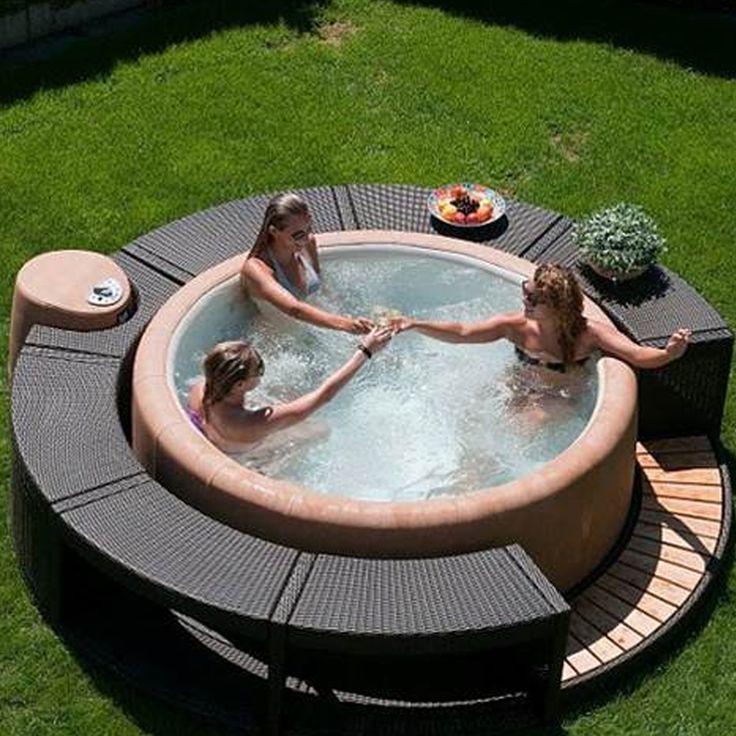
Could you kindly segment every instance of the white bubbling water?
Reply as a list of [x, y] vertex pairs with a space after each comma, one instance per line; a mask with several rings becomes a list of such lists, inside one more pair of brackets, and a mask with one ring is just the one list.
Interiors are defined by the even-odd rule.
[[[510, 343], [452, 345], [411, 332], [400, 335], [370, 361], [333, 401], [301, 425], [272, 436], [238, 459], [266, 474], [292, 481], [316, 491], [378, 501], [410, 501], [473, 491], [510, 481], [548, 461], [568, 447], [585, 427], [593, 411], [597, 389], [596, 361], [590, 360], [584, 369], [564, 375], [518, 363]], [[506, 277], [448, 258], [356, 249], [323, 259], [324, 285], [311, 302], [336, 313], [370, 316], [377, 307], [386, 307], [424, 319], [474, 320], [521, 308], [519, 277]], [[250, 407], [290, 400], [314, 388], [353, 353], [357, 337], [314, 327], [259, 308], [244, 297], [235, 278], [210, 294], [195, 307], [177, 341], [174, 358], [174, 383], [183, 403], [190, 383], [200, 376], [201, 362], [208, 349], [218, 341], [242, 338], [250, 340], [263, 357], [267, 369], [260, 387], [247, 398]]]

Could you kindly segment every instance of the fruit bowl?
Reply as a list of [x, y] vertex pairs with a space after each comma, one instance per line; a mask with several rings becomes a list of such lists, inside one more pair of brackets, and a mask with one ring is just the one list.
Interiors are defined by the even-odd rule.
[[479, 184], [465, 183], [458, 183], [441, 187], [433, 191], [428, 197], [427, 206], [432, 216], [447, 224], [458, 227], [473, 228], [487, 226], [501, 218], [505, 214], [506, 203], [503, 197], [493, 190]]

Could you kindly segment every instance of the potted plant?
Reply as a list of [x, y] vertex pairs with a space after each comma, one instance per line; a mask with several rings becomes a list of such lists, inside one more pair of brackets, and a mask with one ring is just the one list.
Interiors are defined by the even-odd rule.
[[600, 276], [616, 281], [623, 281], [638, 277], [657, 261], [658, 257], [665, 249], [666, 243], [653, 219], [640, 207], [629, 203], [620, 203], [593, 213], [574, 226], [574, 238], [583, 260]]

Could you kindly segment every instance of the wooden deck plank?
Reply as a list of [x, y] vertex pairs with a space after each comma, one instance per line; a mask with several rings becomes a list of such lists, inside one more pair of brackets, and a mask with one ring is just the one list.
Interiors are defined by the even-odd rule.
[[642, 499], [638, 518], [626, 547], [602, 575], [571, 602], [570, 630], [563, 669], [563, 682], [574, 687], [575, 677], [595, 675], [595, 670], [643, 645], [688, 602], [693, 592], [703, 580], [721, 535], [724, 515], [722, 481], [716, 456], [706, 436], [637, 442], [637, 460], [642, 470]]
[[644, 477], [642, 485], [643, 492], [658, 497], [669, 497], [695, 501], [699, 501], [722, 504], [722, 490], [720, 486], [675, 483], [665, 482], [651, 482]]
[[653, 556], [665, 561], [685, 567], [701, 574], [705, 572], [709, 557], [700, 553], [669, 545], [633, 535], [628, 544], [627, 548]]
[[564, 660], [563, 663], [562, 675], [561, 678], [562, 682], [571, 679], [579, 674], [568, 660]]
[[647, 478], [651, 481], [667, 481], [674, 482], [716, 485], [720, 486], [720, 471], [716, 468], [690, 468], [674, 470], [667, 470], [656, 468], [646, 468], [644, 471]]
[[598, 585], [593, 585], [582, 594], [615, 620], [624, 624], [642, 637], [650, 636], [660, 627], [661, 622], [640, 609], [613, 595]]
[[680, 515], [716, 521], [720, 521], [722, 517], [722, 509], [720, 505], [711, 503], [664, 497], [657, 497], [647, 494], [643, 494], [642, 499], [642, 508], [648, 510], [659, 511], [664, 510], [680, 516]]
[[643, 611], [660, 622], [664, 622], [677, 612], [678, 607], [644, 591], [605, 572], [595, 583], [610, 593]]
[[572, 632], [579, 641], [585, 645], [587, 650], [591, 652], [600, 662], [605, 663], [619, 656], [624, 652], [623, 648], [605, 636], [594, 626], [585, 619], [580, 616], [576, 609], [573, 609], [570, 620], [570, 628]]
[[593, 602], [586, 592], [575, 601], [575, 611], [589, 623], [599, 630], [601, 634], [625, 651], [631, 649], [642, 641], [643, 636], [629, 625]]
[[699, 536], [705, 536], [715, 539], [719, 538], [721, 526], [719, 522], [691, 517], [685, 517], [675, 518], [672, 514], [665, 511], [653, 511], [644, 508], [640, 511], [639, 520], [647, 523], [656, 524], [664, 524], [670, 528], [687, 528], [690, 532]]
[[701, 580], [702, 575], [686, 568], [637, 552], [625, 549], [619, 557], [620, 561], [654, 576], [661, 578], [689, 590], [693, 590]]
[[646, 452], [637, 455], [637, 461], [641, 467], [646, 469], [655, 468], [670, 471], [684, 469], [707, 468], [718, 468], [717, 460], [712, 452], [707, 452], [682, 452], [663, 454], [653, 454]]
[[681, 605], [689, 598], [690, 591], [666, 580], [654, 577], [648, 573], [618, 561], [611, 566], [607, 572], [616, 577], [647, 592], [660, 598], [665, 601], [677, 606]]
[[655, 454], [674, 452], [703, 451], [712, 451], [712, 447], [710, 441], [707, 436], [701, 435], [696, 436], [682, 437], [647, 440], [645, 443], [637, 442], [637, 453], [644, 452]]
[[580, 642], [575, 636], [572, 631], [568, 636], [568, 645], [572, 644], [574, 648], [566, 657], [566, 662], [578, 672], [578, 674], [583, 674], [597, 668], [601, 665], [601, 661]]
[[716, 547], [716, 539], [703, 535], [698, 535], [678, 529], [674, 529], [666, 524], [651, 524], [640, 520], [632, 531], [634, 535], [675, 546], [700, 552], [704, 554], [713, 554]]

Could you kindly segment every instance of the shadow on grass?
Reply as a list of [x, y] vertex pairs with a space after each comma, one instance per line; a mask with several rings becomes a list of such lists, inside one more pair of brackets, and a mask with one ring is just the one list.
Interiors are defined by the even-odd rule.
[[[151, 735], [214, 736], [235, 732], [244, 736], [260, 736], [267, 717], [269, 638], [264, 626], [247, 627], [225, 635], [128, 590], [89, 563], [74, 550], [65, 548], [61, 561], [65, 578], [61, 617], [54, 629], [98, 691], [110, 699], [142, 731]], [[387, 688], [383, 662], [360, 659], [362, 672], [328, 665], [329, 677], [324, 681], [308, 667], [306, 681], [297, 659], [291, 661], [288, 691], [281, 714], [282, 732], [297, 736], [446, 736], [449, 732], [470, 736], [487, 736], [490, 731], [535, 736], [565, 736], [560, 726], [543, 726], [529, 698], [517, 694], [516, 687], [527, 680], [512, 676], [511, 684], [505, 680], [511, 663], [506, 660], [495, 674], [487, 672], [488, 658], [471, 657], [469, 662], [464, 654], [460, 663], [457, 657], [443, 658], [461, 679], [478, 684], [467, 705], [456, 706], [457, 682], [448, 682], [438, 666], [439, 679], [427, 675], [427, 659], [410, 667], [398, 661], [398, 679], [389, 676], [389, 689], [399, 686], [400, 702], [379, 704]], [[422, 692], [428, 679], [432, 696], [441, 694], [442, 707], [406, 708], [401, 701], [411, 702], [413, 693]], [[369, 678], [368, 701], [348, 697], [336, 686], [335, 677], [349, 683], [366, 685]], [[492, 701], [474, 700], [481, 693], [500, 696]]]
[[[30, 97], [39, 90], [57, 88], [105, 75], [119, 62], [158, 52], [173, 44], [199, 39], [219, 30], [245, 25], [282, 23], [288, 28], [299, 33], [314, 32], [323, 10], [332, 0], [276, 0], [272, 2], [240, 3], [218, 0], [158, 0], [159, 7], [125, 12], [93, 23], [84, 28], [39, 40], [21, 48], [0, 53], [0, 106]], [[494, 24], [514, 27], [536, 36], [564, 41], [586, 40], [651, 54], [703, 73], [729, 78], [736, 76], [736, 56], [733, 52], [733, 40], [736, 29], [736, 13], [695, 12], [663, 4], [614, 0], [592, 3], [581, 0], [560, 0], [555, 3], [541, 3], [536, 0], [496, 0], [492, 2], [472, 0], [393, 0], [396, 4], [435, 7], [445, 12]]]
[[736, 13], [699, 12], [662, 3], [607, 0], [593, 3], [582, 0], [559, 0], [553, 4], [534, 0], [401, 0], [393, 0], [396, 4], [435, 7], [449, 14], [477, 19], [492, 24], [510, 26], [539, 37], [565, 41], [591, 41], [650, 54], [702, 73], [728, 78], [736, 77], [736, 55], [733, 51], [733, 42], [736, 31]]
[[248, 25], [270, 25], [281, 23], [296, 33], [312, 33], [318, 27], [321, 11], [331, 0], [279, 0], [271, 2], [238, 3], [225, 0], [160, 1], [159, 7], [124, 12], [92, 23], [84, 27], [35, 41], [25, 46], [0, 53], [0, 105], [6, 105], [29, 97], [41, 90], [58, 88], [103, 76], [111, 71], [119, 62], [132, 60], [144, 55], [160, 52], [170, 45], [194, 40], [224, 29]]

